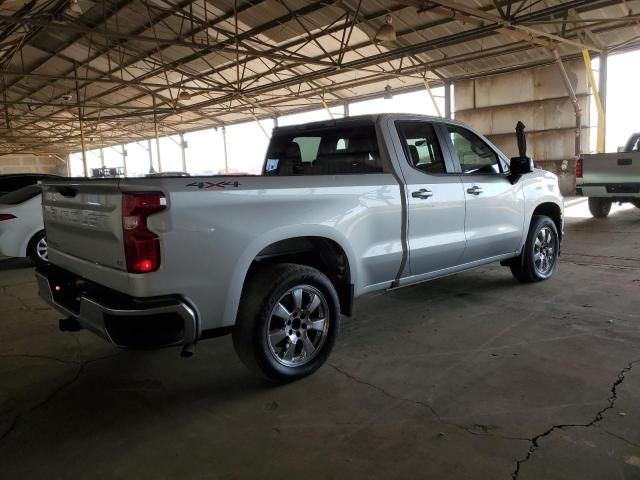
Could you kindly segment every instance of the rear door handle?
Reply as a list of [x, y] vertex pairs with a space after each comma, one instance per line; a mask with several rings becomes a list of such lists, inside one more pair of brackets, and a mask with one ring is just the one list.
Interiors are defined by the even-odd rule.
[[472, 188], [467, 189], [467, 193], [474, 195], [478, 195], [482, 193], [483, 193], [483, 189], [477, 186], [473, 186]]
[[429, 190], [425, 189], [422, 189], [412, 192], [412, 197], [414, 198], [423, 199], [427, 199], [433, 196], [433, 192]]

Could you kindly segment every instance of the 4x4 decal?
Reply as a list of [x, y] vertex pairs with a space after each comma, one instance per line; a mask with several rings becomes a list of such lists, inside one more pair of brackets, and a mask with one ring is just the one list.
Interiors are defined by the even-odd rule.
[[195, 182], [185, 185], [188, 187], [196, 187], [200, 189], [219, 188], [225, 188], [229, 186], [236, 187], [236, 188], [241, 184], [237, 181], [226, 181], [214, 182], [204, 181], [202, 182]]

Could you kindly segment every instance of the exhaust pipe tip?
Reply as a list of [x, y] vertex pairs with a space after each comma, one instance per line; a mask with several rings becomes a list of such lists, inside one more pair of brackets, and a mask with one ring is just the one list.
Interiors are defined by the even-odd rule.
[[79, 331], [83, 328], [76, 319], [72, 317], [67, 317], [69, 318], [59, 320], [59, 327], [60, 331], [67, 332], [75, 332]]

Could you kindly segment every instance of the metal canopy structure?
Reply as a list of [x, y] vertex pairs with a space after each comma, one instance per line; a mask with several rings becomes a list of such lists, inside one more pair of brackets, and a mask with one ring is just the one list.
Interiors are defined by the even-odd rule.
[[[556, 48], [562, 57], [579, 56], [584, 46], [594, 53], [639, 47], [640, 36], [640, 0], [444, 0], [440, 1], [386, 0], [5, 0], [0, 7], [0, 154], [35, 152], [64, 154], [81, 149], [81, 133], [92, 141], [91, 147], [124, 143], [154, 136], [156, 125], [163, 135], [276, 116], [381, 94], [389, 84], [393, 91], [423, 86], [425, 80], [434, 85], [553, 62], [549, 47]], [[376, 32], [390, 18], [397, 39], [376, 43]]]

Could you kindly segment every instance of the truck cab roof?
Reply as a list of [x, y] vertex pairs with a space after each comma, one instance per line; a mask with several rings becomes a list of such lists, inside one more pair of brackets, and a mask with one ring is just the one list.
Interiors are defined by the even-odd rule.
[[274, 128], [274, 134], [295, 132], [321, 128], [327, 128], [354, 125], [360, 125], [364, 123], [378, 123], [386, 119], [399, 120], [417, 120], [444, 123], [450, 123], [463, 125], [461, 122], [436, 116], [418, 114], [396, 113], [383, 113], [379, 114], [371, 114], [352, 116], [335, 119], [318, 121]]

